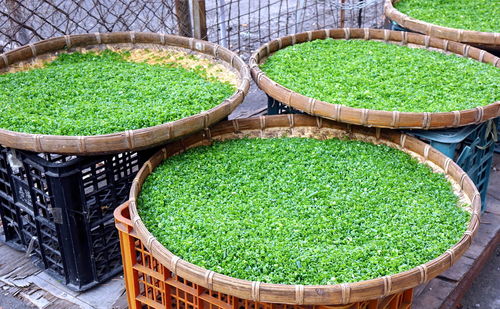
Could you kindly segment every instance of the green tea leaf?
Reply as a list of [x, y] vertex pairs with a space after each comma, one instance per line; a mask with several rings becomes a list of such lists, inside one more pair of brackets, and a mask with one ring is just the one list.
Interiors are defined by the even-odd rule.
[[381, 42], [358, 40], [339, 40], [327, 39], [303, 43], [287, 47], [274, 53], [260, 68], [273, 80], [286, 87], [301, 94], [323, 101], [352, 107], [379, 110], [409, 112], [446, 112], [469, 109], [490, 104], [500, 99], [500, 70], [489, 64], [479, 62], [475, 60], [442, 53]]
[[197, 114], [218, 105], [235, 91], [232, 85], [205, 78], [201, 69], [190, 70], [170, 65], [154, 65], [124, 61], [123, 54], [107, 50], [101, 53], [80, 53], [62, 54], [43, 68], [0, 75], [0, 99], [2, 106], [0, 117], [0, 128], [26, 133], [64, 135], [97, 135], [149, 127]]
[[464, 1], [450, 0], [401, 0], [394, 5], [401, 12], [413, 18], [428, 22], [442, 26], [460, 29], [489, 32], [500, 32], [500, 1], [496, 0], [468, 0]]
[[138, 200], [138, 207], [141, 218], [151, 233], [173, 253], [192, 263], [223, 274], [243, 279], [286, 284], [327, 284], [364, 280], [408, 270], [437, 257], [460, 240], [469, 219], [469, 214], [457, 205], [458, 199], [443, 174], [434, 173], [428, 166], [421, 164], [405, 153], [383, 145], [379, 146], [359, 141], [344, 141], [333, 139], [322, 141], [303, 138], [282, 138], [278, 139], [244, 139], [216, 143], [212, 146], [198, 147], [164, 161], [146, 180]]

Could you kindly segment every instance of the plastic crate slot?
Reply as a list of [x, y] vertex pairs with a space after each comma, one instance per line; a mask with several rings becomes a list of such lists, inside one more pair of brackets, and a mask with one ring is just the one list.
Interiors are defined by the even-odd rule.
[[156, 149], [99, 156], [83, 156], [61, 155], [15, 150], [18, 169], [14, 170], [9, 165], [7, 157], [11, 150], [0, 145], [0, 215], [5, 231], [5, 242], [14, 248], [26, 251], [30, 241], [35, 236], [37, 240], [33, 245], [31, 256], [40, 267], [50, 270], [50, 274], [73, 290], [82, 291], [108, 279], [121, 271], [121, 260], [118, 235], [113, 223], [113, 210], [127, 199], [131, 183], [142, 163], [149, 159]]
[[214, 297], [209, 294], [208, 291], [204, 291], [199, 297], [201, 299], [207, 302], [207, 305], [212, 306], [214, 305], [218, 307], [219, 308], [228, 309], [232, 309], [232, 305], [229, 303], [224, 302], [224, 301], [219, 298]]

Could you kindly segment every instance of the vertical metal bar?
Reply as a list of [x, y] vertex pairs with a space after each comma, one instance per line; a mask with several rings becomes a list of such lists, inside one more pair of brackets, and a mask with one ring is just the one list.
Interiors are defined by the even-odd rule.
[[306, 10], [308, 6], [308, 4], [307, 0], [304, 0], [303, 5], [301, 10], [302, 12], [301, 18], [300, 31], [303, 31], [304, 29], [304, 24], [306, 16]]
[[271, 24], [271, 0], [268, 0], [267, 10], [268, 14], [267, 13], [268, 29], [268, 35], [267, 40], [270, 40], [272, 35], [271, 30], [272, 25]]
[[221, 31], [222, 35], [221, 36], [221, 41], [223, 42], [219, 42], [225, 47], [228, 47], [228, 43], [227, 38], [225, 35], [227, 32], [226, 21], [225, 8], [226, 4], [225, 0], [220, 0], [220, 6], [218, 7], [220, 18]]
[[299, 7], [301, 7], [301, 0], [297, 0], [296, 2], [295, 11], [295, 23], [294, 28], [295, 26], [294, 32], [297, 33], [299, 32], [298, 28], [299, 20], [298, 13], [299, 15]]
[[179, 35], [189, 37], [193, 36], [192, 35], [192, 30], [190, 12], [189, 1], [187, 0], [175, 0], [175, 4], [176, 16], [178, 24], [178, 31]]
[[229, 0], [228, 18], [227, 21], [227, 34], [226, 32], [227, 40], [227, 46], [229, 49], [233, 49], [231, 47], [231, 32], [232, 28], [230, 22], [231, 22], [232, 14], [232, 8], [233, 0]]
[[207, 40], [206, 12], [206, 5], [205, 0], [191, 0], [191, 7], [192, 11], [191, 13], [193, 17], [193, 34], [194, 38], [198, 39]]
[[[361, 28], [362, 24], [363, 17], [362, 19], [363, 8], [360, 7], [359, 11], [358, 12], [358, 27]], [[360, 5], [363, 4], [364, 0], [359, 0], [359, 2], [358, 2]]]
[[10, 21], [10, 35], [11, 45], [13, 42], [11, 41], [17, 41], [21, 46], [29, 43], [29, 39], [26, 30], [22, 25], [28, 21], [26, 20], [22, 21], [21, 0], [6, 0], [5, 5], [7, 9], [8, 14]]
[[[262, 44], [261, 27], [261, 0], [259, 0], [258, 7], [258, 23], [257, 21], [258, 28], [258, 32], [257, 30], [259, 37], [259, 44]], [[249, 2], [250, 4], [250, 1]]]
[[[279, 9], [277, 19], [278, 17], [277, 24], [277, 37], [280, 37], [280, 18], [282, 13], [282, 9], [283, 1], [280, 1], [279, 5]], [[284, 14], [285, 16], [285, 21], [288, 17], [288, 14]]]
[[215, 26], [216, 24], [216, 42], [217, 44], [221, 44], [220, 31], [220, 24], [219, 7], [219, 0], [215, 0], [215, 9], [214, 9], [216, 17]]
[[236, 50], [240, 53], [242, 52], [241, 43], [241, 14], [240, 5], [240, 1], [237, 1], [237, 14], [238, 32], [237, 30], [238, 45]]
[[340, 10], [340, 18], [339, 16], [340, 21], [339, 28], [344, 28], [345, 26], [345, 11], [343, 7], [344, 4], [346, 0], [339, 0], [340, 2], [341, 7]]

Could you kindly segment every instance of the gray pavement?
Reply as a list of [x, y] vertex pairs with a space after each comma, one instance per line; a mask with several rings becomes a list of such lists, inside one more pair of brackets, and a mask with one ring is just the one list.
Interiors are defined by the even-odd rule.
[[471, 287], [461, 301], [462, 309], [500, 309], [500, 244], [496, 249], [494, 254], [473, 283]]
[[27, 309], [36, 308], [36, 307], [28, 305], [19, 299], [12, 296], [8, 293], [0, 292], [0, 309]]

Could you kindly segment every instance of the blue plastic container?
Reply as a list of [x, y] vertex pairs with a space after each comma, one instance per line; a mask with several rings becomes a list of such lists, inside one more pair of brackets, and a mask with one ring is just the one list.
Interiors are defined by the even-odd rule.
[[415, 32], [413, 31], [412, 31], [399, 25], [399, 24], [394, 21], [391, 21], [390, 24], [390, 30], [398, 31]]
[[427, 142], [447, 156], [451, 158], [466, 172], [476, 185], [481, 195], [482, 203], [482, 211], [486, 210], [486, 197], [496, 143], [498, 146], [498, 133], [500, 118], [497, 118], [478, 125], [474, 125], [458, 128], [439, 130], [407, 130], [406, 133], [417, 137], [422, 140]]

